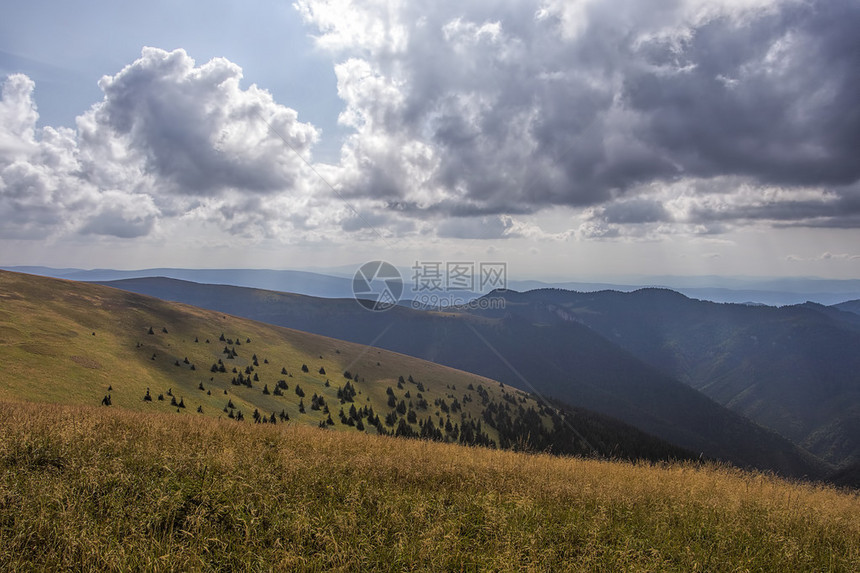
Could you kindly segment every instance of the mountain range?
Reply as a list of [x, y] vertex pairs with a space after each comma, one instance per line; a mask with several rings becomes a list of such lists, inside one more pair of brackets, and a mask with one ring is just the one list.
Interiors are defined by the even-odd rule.
[[[351, 299], [324, 299], [292, 294], [220, 285], [204, 285], [170, 279], [146, 278], [111, 282], [112, 286], [296, 329], [392, 350], [491, 378], [536, 394], [617, 418], [669, 442], [709, 457], [727, 460], [742, 466], [770, 469], [789, 475], [823, 475], [844, 460], [824, 461], [783, 436], [722, 405], [658, 365], [649, 362], [592, 327], [577, 320], [564, 319], [553, 313], [535, 312], [534, 306], [517, 298], [533, 295], [508, 292], [491, 295], [505, 300], [505, 309], [489, 311], [458, 309], [448, 312], [428, 312], [399, 307], [380, 313], [369, 312]], [[734, 305], [744, 309], [758, 308]]]
[[[645, 289], [629, 293], [611, 292], [581, 293], [558, 290], [538, 290], [525, 293], [499, 293], [506, 301], [504, 313], [551, 326], [574, 323], [585, 326], [646, 363], [700, 391], [726, 407], [776, 431], [811, 452], [835, 464], [860, 463], [860, 315], [840, 310], [850, 305], [827, 307], [812, 303], [781, 307], [720, 304], [690, 299], [678, 293], [662, 289]], [[483, 312], [488, 316], [502, 314]]]
[[0, 400], [113, 407], [150, 413], [318, 426], [336, 431], [382, 434], [462, 444], [593, 457], [660, 460], [694, 459], [695, 455], [623, 423], [589, 411], [556, 405], [497, 381], [400, 354], [96, 285], [0, 271]]

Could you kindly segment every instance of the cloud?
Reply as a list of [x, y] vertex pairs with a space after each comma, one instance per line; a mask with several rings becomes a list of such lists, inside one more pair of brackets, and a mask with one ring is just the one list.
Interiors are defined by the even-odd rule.
[[437, 232], [438, 236], [445, 238], [468, 239], [497, 239], [506, 237], [513, 229], [512, 221], [508, 218], [496, 216], [487, 216], [483, 217], [461, 218], [450, 218], [440, 222]]
[[[716, 235], [744, 225], [860, 228], [860, 110], [857, 105], [860, 57], [860, 5], [851, 0], [543, 0], [415, 3], [398, 0], [297, 0], [295, 5], [332, 59], [343, 108], [338, 121], [349, 130], [337, 165], [314, 164], [313, 149], [321, 133], [258, 86], [241, 87], [242, 68], [224, 58], [198, 64], [185, 52], [144, 48], [139, 58], [98, 83], [105, 97], [78, 116], [75, 129], [38, 127], [32, 80], [19, 74], [5, 79], [0, 103], [0, 236], [32, 238], [86, 235], [132, 238], [153, 235], [186, 222], [247, 240], [304, 241], [433, 236], [452, 239], [647, 240], [660, 235]], [[572, 214], [566, 223], [552, 222], [553, 233], [542, 230], [540, 217], [552, 211]]]
[[150, 196], [144, 195], [135, 195], [112, 191], [100, 194], [97, 207], [80, 229], [81, 233], [88, 234], [112, 236], [120, 238], [134, 238], [148, 235], [153, 229], [160, 213]]
[[141, 57], [114, 76], [106, 76], [98, 83], [106, 98], [78, 123], [124, 143], [143, 159], [144, 170], [153, 175], [173, 193], [209, 196], [230, 188], [259, 193], [269, 193], [293, 188], [304, 165], [299, 155], [308, 157], [310, 149], [318, 137], [317, 130], [309, 124], [299, 122], [295, 111], [275, 103], [269, 93], [253, 85], [246, 90], [240, 90], [241, 68], [225, 59], [217, 58], [199, 67], [182, 49], [168, 52], [154, 48], [144, 48]]
[[804, 3], [783, 2], [778, 9], [739, 22], [726, 18], [710, 19], [678, 44], [661, 38], [641, 42], [637, 52], [646, 57], [625, 76], [623, 94], [627, 106], [643, 119], [637, 131], [642, 140], [671, 157], [681, 173], [694, 176], [745, 175], [760, 183], [793, 186], [850, 184], [860, 179], [860, 166], [853, 156], [860, 139], [860, 115], [851, 103], [860, 85], [860, 77], [855, 73], [860, 42], [854, 30], [860, 19], [860, 8], [855, 2], [831, 1]]
[[[270, 94], [254, 85], [240, 89], [241, 68], [225, 59], [215, 59], [199, 67], [182, 49], [171, 52], [144, 47], [140, 58], [113, 76], [104, 76], [99, 83], [105, 98], [77, 118], [77, 129], [36, 128], [38, 113], [32, 97], [35, 83], [19, 73], [4, 80], [0, 105], [0, 217], [4, 218], [3, 238], [41, 238], [77, 234], [135, 238], [151, 234], [162, 219], [188, 217], [222, 224], [228, 233], [258, 236], [291, 236], [294, 226], [308, 227], [309, 213], [330, 210], [330, 197], [321, 191], [318, 179], [306, 165], [319, 132], [310, 124], [299, 122], [297, 112], [274, 102]], [[264, 204], [258, 200], [264, 196], [270, 199]], [[318, 221], [326, 216], [317, 212]]]
[[[319, 31], [318, 42], [341, 62], [337, 67], [338, 91], [346, 106], [340, 122], [356, 130], [344, 145], [338, 184], [354, 197], [384, 198], [391, 209], [406, 216], [441, 217], [536, 212], [559, 205], [597, 209], [594, 216], [601, 221], [588, 234], [613, 235], [606, 225], [704, 225], [713, 230], [748, 220], [812, 225], [859, 226], [858, 219], [840, 217], [860, 176], [856, 153], [860, 145], [860, 113], [857, 109], [860, 5], [850, 0], [662, 1], [657, 0], [480, 2], [465, 5], [448, 0], [430, 3], [387, 1], [299, 0], [296, 5], [307, 21]], [[657, 187], [677, 193], [663, 198], [689, 203], [681, 219], [649, 197]], [[745, 206], [730, 198], [740, 188], [762, 195]], [[791, 204], [791, 192], [813, 191], [805, 203]], [[727, 196], [724, 210], [711, 209], [715, 195]], [[769, 203], [765, 199], [775, 189], [785, 191]]]
[[614, 202], [600, 208], [595, 216], [611, 224], [650, 223], [672, 221], [671, 216], [661, 201], [640, 197], [624, 201]]
[[826, 261], [856, 261], [860, 260], [860, 254], [838, 253], [825, 252], [816, 256], [810, 257], [803, 257], [796, 255], [790, 255], [786, 257], [786, 260], [790, 262]]
[[32, 151], [32, 143], [35, 136], [34, 132], [38, 114], [32, 102], [32, 95], [35, 85], [33, 81], [23, 74], [13, 74], [7, 78], [2, 87], [0, 103], [0, 157], [4, 157], [8, 160], [21, 157]]
[[48, 127], [42, 130], [40, 139], [36, 138], [37, 109], [32, 99], [34, 84], [27, 76], [16, 74], [7, 78], [3, 84], [0, 105], [0, 218], [4, 222], [0, 228], [0, 237], [34, 239], [57, 233], [68, 227], [71, 217], [66, 215], [80, 206], [88, 204], [85, 186], [77, 174], [76, 145], [73, 131], [66, 129], [55, 129]]

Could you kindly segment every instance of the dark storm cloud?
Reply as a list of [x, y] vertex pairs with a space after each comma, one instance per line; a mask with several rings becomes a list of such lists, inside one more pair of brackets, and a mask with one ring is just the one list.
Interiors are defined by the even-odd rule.
[[839, 188], [837, 192], [823, 194], [818, 197], [798, 198], [764, 201], [751, 204], [742, 202], [734, 205], [725, 203], [716, 208], [703, 205], [694, 206], [688, 213], [689, 222], [728, 221], [748, 220], [773, 221], [778, 226], [800, 226], [846, 228], [860, 227], [860, 184], [849, 188]]
[[[746, 187], [817, 188], [835, 195], [860, 179], [860, 105], [860, 3], [852, 0], [728, 2], [660, 1], [578, 2], [386, 3], [355, 2], [351, 13], [339, 15], [336, 3], [321, 1], [298, 2], [307, 19], [322, 30], [321, 44], [349, 62], [338, 69], [339, 91], [347, 106], [343, 121], [357, 130], [344, 147], [344, 184], [353, 194], [385, 198], [392, 206], [411, 205], [416, 212], [481, 215], [539, 210], [552, 205], [601, 206], [603, 216], [616, 224], [668, 220], [657, 205], [643, 212], [644, 204], [618, 203], [621, 198], [686, 181], [703, 190], [742, 180]], [[833, 198], [822, 193], [784, 210], [801, 221], [829, 208]], [[421, 163], [404, 153], [409, 144], [425, 146]], [[762, 217], [783, 220], [781, 210], [760, 207]], [[716, 191], [731, 196], [736, 190], [729, 185]], [[703, 206], [696, 215], [705, 218], [710, 211]], [[718, 220], [728, 211], [713, 212]]]
[[621, 203], [611, 203], [599, 209], [599, 217], [608, 223], [617, 224], [644, 223], [649, 223], [671, 221], [671, 216], [660, 202], [653, 200], [637, 198], [632, 200]]
[[[637, 54], [658, 70], [633, 68], [626, 76], [623, 94], [627, 105], [647, 119], [637, 132], [639, 138], [670, 156], [683, 174], [704, 177], [727, 174], [748, 176], [762, 183], [796, 186], [809, 185], [845, 185], [860, 178], [860, 161], [856, 161], [860, 143], [860, 110], [856, 104], [860, 86], [860, 2], [828, 1], [786, 6], [781, 10], [739, 24], [723, 17], [703, 25], [675, 52], [659, 41], [645, 43]], [[659, 71], [679, 63], [688, 69], [680, 74]]]

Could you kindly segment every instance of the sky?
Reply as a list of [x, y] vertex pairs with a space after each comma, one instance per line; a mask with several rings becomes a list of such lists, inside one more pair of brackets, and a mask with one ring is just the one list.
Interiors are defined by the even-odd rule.
[[605, 280], [624, 275], [811, 276], [860, 279], [860, 3], [855, 0], [511, 0], [411, 2], [394, 0], [209, 1], [128, 3], [35, 0], [4, 6], [0, 36], [0, 264], [92, 268], [329, 268], [383, 259], [400, 266], [436, 261], [505, 262], [514, 278]]

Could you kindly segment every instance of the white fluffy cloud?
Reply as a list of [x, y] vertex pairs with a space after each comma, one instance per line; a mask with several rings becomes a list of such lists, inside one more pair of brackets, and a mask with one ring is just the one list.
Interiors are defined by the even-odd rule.
[[320, 185], [306, 165], [319, 132], [310, 124], [299, 122], [297, 112], [274, 102], [269, 93], [253, 85], [241, 90], [241, 68], [227, 60], [215, 59], [199, 67], [182, 49], [171, 52], [145, 47], [140, 58], [113, 76], [104, 76], [99, 83], [105, 98], [77, 118], [77, 130], [45, 128], [37, 131], [38, 114], [32, 98], [34, 83], [23, 74], [6, 78], [0, 102], [0, 214], [6, 222], [1, 233], [7, 237], [39, 237], [77, 233], [132, 238], [151, 234], [163, 218], [194, 216], [223, 224], [228, 232], [269, 236], [289, 233], [291, 221], [307, 221], [307, 217], [295, 218], [297, 208], [308, 209], [314, 201], [323, 207], [330, 199], [313, 196]]
[[263, 194], [295, 188], [304, 164], [297, 154], [308, 157], [310, 148], [319, 135], [312, 125], [299, 122], [295, 111], [275, 103], [269, 93], [255, 86], [240, 90], [241, 68], [225, 59], [215, 59], [199, 67], [184, 51], [165, 52], [154, 48], [145, 48], [140, 58], [114, 76], [105, 76], [99, 83], [106, 99], [78, 121], [90, 132], [120, 141], [142, 158], [145, 172], [153, 175], [168, 192], [193, 195], [214, 195], [225, 189], [239, 189]]

